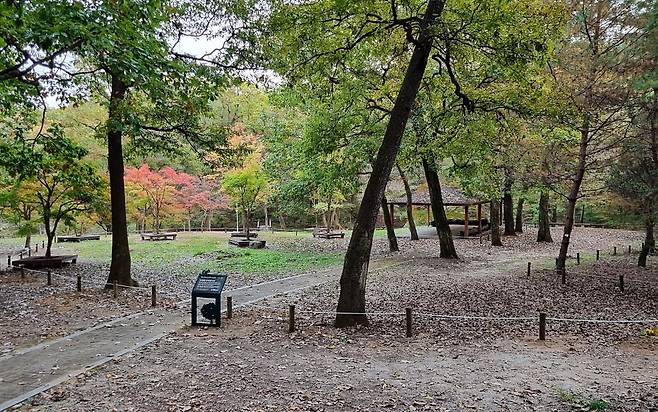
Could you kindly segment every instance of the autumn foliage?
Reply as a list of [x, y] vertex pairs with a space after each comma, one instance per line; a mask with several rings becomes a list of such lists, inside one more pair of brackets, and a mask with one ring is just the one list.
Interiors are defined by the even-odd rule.
[[128, 196], [128, 207], [131, 213], [138, 223], [140, 230], [144, 231], [151, 222], [154, 232], [160, 232], [164, 221], [184, 221], [190, 230], [192, 220], [196, 217], [201, 217], [201, 222], [208, 222], [214, 210], [219, 208], [226, 207], [226, 202], [218, 192], [217, 184], [212, 177], [200, 177], [177, 171], [171, 167], [167, 166], [159, 170], [152, 170], [146, 163], [138, 168], [126, 168], [125, 179]]

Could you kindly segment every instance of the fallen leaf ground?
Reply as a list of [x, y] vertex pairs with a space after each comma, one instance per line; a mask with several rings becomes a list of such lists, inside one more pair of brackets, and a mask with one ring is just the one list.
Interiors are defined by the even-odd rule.
[[[402, 253], [386, 253], [386, 239], [375, 239], [374, 251], [399, 265], [370, 274], [368, 281], [368, 312], [399, 312], [410, 306], [414, 313], [414, 337], [405, 338], [403, 315], [372, 315], [369, 327], [339, 331], [331, 327], [333, 316], [314, 312], [334, 310], [338, 291], [338, 281], [238, 310], [221, 330], [185, 328], [154, 344], [60, 385], [22, 407], [37, 410], [93, 410], [360, 411], [403, 410], [562, 411], [579, 410], [658, 411], [658, 376], [655, 372], [657, 338], [642, 334], [651, 324], [616, 325], [548, 321], [547, 341], [537, 341], [537, 312], [543, 311], [556, 318], [627, 319], [658, 319], [658, 266], [653, 261], [648, 269], [635, 268], [635, 255], [622, 254], [630, 243], [636, 250], [642, 240], [639, 233], [581, 228], [574, 235], [572, 252], [581, 252], [581, 266], [570, 259], [566, 286], [562, 285], [551, 269], [558, 244], [534, 244], [531, 233], [505, 240], [504, 248], [493, 248], [476, 240], [456, 241], [462, 260], [448, 262], [438, 259], [438, 244], [434, 240], [400, 241]], [[347, 241], [323, 242], [307, 238], [276, 244], [283, 250], [322, 250], [325, 243], [332, 250]], [[445, 320], [421, 314], [528, 317], [529, 321]], [[286, 309], [291, 302], [297, 309], [297, 332], [288, 335]], [[619, 291], [618, 274], [625, 274], [625, 292]], [[526, 261], [534, 262], [530, 278], [526, 274]], [[594, 262], [595, 250], [601, 249], [602, 261]], [[618, 256], [610, 256], [614, 245], [618, 246]]]

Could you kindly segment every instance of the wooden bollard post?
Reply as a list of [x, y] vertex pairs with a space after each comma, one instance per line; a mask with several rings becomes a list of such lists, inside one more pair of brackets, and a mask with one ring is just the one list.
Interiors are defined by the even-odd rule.
[[19, 258], [22, 259], [23, 259], [23, 253], [25, 252], [21, 251], [19, 254]]
[[289, 325], [288, 332], [291, 333], [295, 331], [295, 305], [289, 305]]
[[597, 261], [600, 260], [600, 250], [597, 249], [596, 252], [596, 259]]
[[25, 270], [22, 266], [20, 269], [21, 277], [21, 279], [25, 279]]
[[52, 285], [52, 275], [51, 270], [48, 270], [47, 273], [47, 285], [50, 286]]
[[621, 274], [619, 276], [619, 287], [621, 292], [623, 293], [624, 291], [625, 286], [624, 285], [624, 276], [625, 275]]
[[617, 253], [617, 248], [615, 245], [613, 248], [613, 255], [616, 255]]
[[39, 246], [38, 242], [35, 246], [35, 253], [38, 253], [39, 251]]
[[578, 251], [576, 256], [577, 260], [577, 265], [580, 265], [580, 254]]
[[31, 247], [29, 247], [28, 250], [28, 257], [31, 257]]
[[405, 309], [406, 319], [406, 337], [412, 337], [412, 310], [411, 308], [407, 308]]
[[152, 307], [156, 307], [157, 301], [156, 294], [157, 292], [156, 285], [152, 285], [151, 290], [151, 305]]
[[118, 285], [116, 280], [114, 280], [113, 283], [113, 297], [116, 298], [118, 297]]
[[77, 292], [81, 292], [82, 290], [82, 279], [81, 275], [77, 275], [77, 288], [76, 286]]
[[233, 306], [232, 303], [232, 296], [227, 296], [226, 301], [226, 305], [227, 311], [226, 315], [227, 319], [232, 319]]
[[527, 267], [527, 276], [529, 277], [531, 273], [531, 262], [528, 262]]
[[11, 267], [11, 255], [8, 255], [7, 258], [7, 266], [10, 267]]
[[546, 314], [542, 312], [542, 313], [539, 314], [539, 338], [540, 342], [545, 340], [546, 328]]
[[631, 252], [631, 245], [628, 245], [628, 253], [630, 256]]
[[555, 267], [558, 268], [559, 266], [559, 259], [557, 256], [555, 259]]

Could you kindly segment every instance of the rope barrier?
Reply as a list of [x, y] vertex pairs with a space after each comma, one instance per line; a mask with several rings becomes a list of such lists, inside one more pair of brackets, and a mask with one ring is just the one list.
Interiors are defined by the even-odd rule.
[[573, 318], [552, 318], [548, 317], [545, 319], [549, 320], [561, 322], [586, 323], [612, 324], [641, 324], [658, 323], [658, 319], [650, 319], [628, 320], [617, 320], [595, 319]]
[[[424, 312], [414, 312], [415, 316], [453, 320], [473, 320], [496, 321], [519, 321], [524, 322], [537, 320], [536, 316], [531, 317], [495, 316], [459, 315], [452, 315]], [[615, 324], [643, 324], [658, 323], [658, 319], [647, 319], [615, 320], [599, 319], [577, 318], [551, 317], [547, 317], [546, 320], [563, 322], [584, 323]], [[296, 310], [296, 313], [318, 314], [329, 315], [357, 315], [380, 316], [400, 316], [405, 315], [405, 312], [349, 312], [327, 311], [301, 310]], [[278, 312], [286, 312], [286, 308], [280, 308], [251, 303], [244, 305], [250, 307]]]
[[485, 316], [463, 315], [452, 315], [436, 314], [424, 312], [415, 312], [416, 315], [430, 317], [434, 318], [453, 319], [476, 320], [506, 321], [532, 321], [536, 320], [536, 317], [511, 317], [497, 316], [489, 317]]

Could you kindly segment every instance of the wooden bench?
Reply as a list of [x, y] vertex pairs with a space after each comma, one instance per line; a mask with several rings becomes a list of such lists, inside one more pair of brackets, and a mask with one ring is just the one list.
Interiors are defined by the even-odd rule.
[[[245, 238], [247, 237], [247, 233], [242, 231], [240, 232], [231, 232], [230, 236], [233, 237]], [[257, 233], [250, 231], [249, 234], [249, 238], [256, 238], [258, 237], [258, 233]]]
[[76, 264], [78, 255], [60, 255], [58, 256], [53, 256], [49, 257], [41, 256], [37, 256], [29, 257], [13, 261], [11, 266], [19, 268], [35, 269], [53, 267], [60, 267], [66, 264]]
[[82, 235], [80, 236], [57, 236], [56, 241], [57, 243], [66, 242], [78, 242], [90, 240], [100, 240], [100, 235]]
[[313, 230], [313, 237], [328, 239], [340, 238], [344, 238], [345, 234], [344, 232], [340, 231], [330, 231], [326, 228], [317, 228]]
[[172, 241], [176, 239], [177, 233], [142, 233], [141, 235], [141, 239], [147, 241], [155, 241], [172, 240]]

